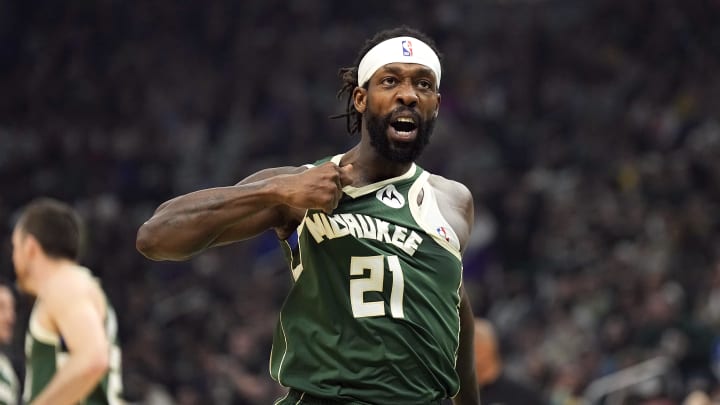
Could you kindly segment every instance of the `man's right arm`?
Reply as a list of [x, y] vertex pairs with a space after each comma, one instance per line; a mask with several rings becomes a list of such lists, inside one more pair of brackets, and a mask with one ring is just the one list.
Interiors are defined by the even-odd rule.
[[289, 167], [263, 170], [247, 178], [234, 186], [205, 189], [177, 197], [162, 204], [150, 219], [141, 226], [137, 233], [136, 247], [145, 256], [154, 260], [184, 260], [208, 248], [252, 237], [270, 228], [275, 228], [278, 233], [298, 223], [306, 209], [321, 209], [329, 213], [335, 208], [342, 194], [341, 187], [349, 183], [348, 166], [342, 168], [330, 163], [308, 169]]

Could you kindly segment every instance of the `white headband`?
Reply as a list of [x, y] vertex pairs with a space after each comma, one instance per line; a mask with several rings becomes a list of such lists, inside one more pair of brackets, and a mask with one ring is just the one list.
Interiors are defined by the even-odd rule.
[[437, 81], [437, 86], [439, 89], [441, 74], [441, 68], [439, 58], [432, 48], [417, 38], [404, 36], [406, 37], [400, 37], [392, 38], [378, 44], [368, 51], [362, 59], [358, 67], [358, 84], [362, 87], [380, 67], [390, 63], [412, 63], [424, 65], [431, 69], [435, 74]]

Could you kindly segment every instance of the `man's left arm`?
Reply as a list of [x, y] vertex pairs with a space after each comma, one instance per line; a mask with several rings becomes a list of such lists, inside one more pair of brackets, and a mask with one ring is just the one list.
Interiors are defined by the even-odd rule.
[[460, 318], [460, 330], [458, 355], [456, 363], [456, 371], [460, 380], [460, 389], [457, 395], [453, 399], [453, 405], [476, 405], [480, 404], [479, 397], [479, 387], [477, 382], [474, 357], [474, 317], [469, 299], [465, 291], [464, 287], [461, 287]]
[[[456, 371], [460, 380], [460, 390], [453, 400], [453, 405], [480, 405], [479, 386], [476, 375], [474, 341], [475, 320], [471, 303], [464, 286], [461, 284], [459, 313], [460, 319], [460, 329], [458, 355], [456, 363]], [[447, 183], [450, 191], [445, 194], [452, 197], [447, 202], [450, 207], [452, 201], [455, 205], [457, 216], [451, 216], [457, 220], [454, 224], [459, 233], [461, 253], [464, 253], [470, 239], [474, 222], [474, 199], [469, 189], [461, 183], [451, 181]]]
[[[474, 355], [474, 317], [470, 301], [463, 285], [460, 287], [460, 304], [459, 309], [460, 325], [459, 344], [456, 365], [456, 371], [460, 381], [460, 389], [458, 393], [452, 400], [454, 405], [479, 405], [479, 387], [476, 377]], [[474, 222], [474, 201], [473, 196], [469, 189], [461, 183], [438, 176], [431, 176], [429, 182], [435, 189], [441, 214], [446, 218], [457, 235], [461, 254], [465, 251], [470, 239]]]

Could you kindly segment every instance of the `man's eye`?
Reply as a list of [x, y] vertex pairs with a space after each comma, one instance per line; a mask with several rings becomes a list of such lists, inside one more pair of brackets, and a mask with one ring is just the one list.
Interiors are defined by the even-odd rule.
[[419, 82], [419, 86], [422, 88], [427, 89], [431, 89], [432, 87], [432, 83], [426, 80], [422, 80]]
[[395, 78], [391, 77], [387, 77], [382, 80], [382, 84], [389, 85], [395, 84], [397, 82]]

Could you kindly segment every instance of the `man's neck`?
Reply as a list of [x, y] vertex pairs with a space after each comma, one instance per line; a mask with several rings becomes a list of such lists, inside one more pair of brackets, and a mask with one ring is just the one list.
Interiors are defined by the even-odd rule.
[[358, 175], [353, 186], [360, 187], [402, 175], [408, 171], [414, 162], [401, 163], [391, 161], [377, 153], [377, 152], [372, 146], [359, 144], [345, 154], [342, 159], [340, 165], [344, 165], [352, 163], [355, 170]]
[[23, 288], [30, 294], [36, 297], [51, 278], [78, 265], [73, 261], [66, 259], [55, 259], [47, 257], [42, 257], [32, 264], [31, 272]]

